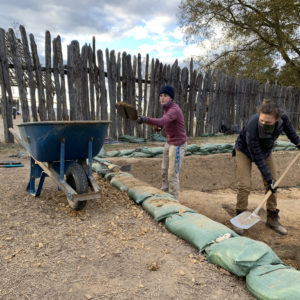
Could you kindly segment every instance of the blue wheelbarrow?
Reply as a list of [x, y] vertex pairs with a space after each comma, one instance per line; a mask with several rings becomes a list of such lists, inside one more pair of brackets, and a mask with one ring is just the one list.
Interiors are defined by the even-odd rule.
[[[41, 193], [45, 177], [51, 177], [59, 188], [66, 194], [68, 203], [73, 210], [80, 210], [85, 207], [87, 200], [98, 198], [100, 195], [100, 188], [92, 174], [92, 158], [98, 154], [104, 142], [107, 132], [109, 121], [46, 121], [42, 122], [29, 122], [18, 125], [20, 134], [10, 127], [10, 131], [28, 152], [30, 155], [30, 179], [26, 191], [36, 197]], [[36, 189], [35, 180], [40, 178]]]

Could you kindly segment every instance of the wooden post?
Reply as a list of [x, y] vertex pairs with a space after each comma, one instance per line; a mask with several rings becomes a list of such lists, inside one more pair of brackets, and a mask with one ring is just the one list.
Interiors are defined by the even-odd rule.
[[22, 116], [23, 122], [29, 122], [30, 120], [30, 115], [28, 103], [27, 98], [26, 83], [25, 85], [24, 75], [18, 51], [18, 48], [14, 32], [11, 28], [8, 32], [8, 37], [10, 45], [10, 48], [14, 65], [15, 73], [18, 85], [19, 96], [21, 101], [22, 112]]
[[73, 72], [72, 73], [73, 81], [72, 83], [74, 87], [74, 103], [75, 107], [76, 119], [74, 120], [83, 120], [84, 116], [83, 112], [83, 108], [81, 99], [82, 95], [82, 62], [80, 53], [80, 49], [79, 42], [77, 41], [73, 41], [71, 42], [73, 53], [73, 63], [72, 68]]
[[60, 85], [59, 75], [58, 66], [58, 60], [57, 47], [56, 38], [54, 38], [52, 44], [53, 42], [53, 70], [55, 87], [56, 99], [56, 109], [57, 120], [62, 120], [62, 106], [61, 102]]
[[82, 111], [82, 116], [83, 120], [89, 120], [91, 119], [90, 112], [89, 93], [88, 78], [88, 72], [87, 67], [88, 69], [88, 47], [86, 43], [82, 48], [81, 53], [81, 60], [80, 64], [81, 68], [80, 67], [81, 79], [81, 91], [79, 100]]
[[[143, 100], [144, 98], [143, 109], [143, 114], [145, 117], [148, 113], [147, 107], [148, 105], [148, 98], [147, 100], [148, 94], [148, 81], [149, 63], [149, 56], [147, 53], [146, 57], [145, 72], [144, 93], [144, 95]], [[146, 126], [148, 126], [144, 124], [143, 127], [143, 135], [145, 138], [146, 134]]]
[[0, 27], [0, 80], [2, 95], [2, 114], [4, 130], [4, 137], [6, 143], [13, 143], [14, 139], [13, 135], [9, 131], [9, 127], [13, 127], [12, 110], [12, 94], [9, 77], [9, 72], [7, 58], [6, 48], [5, 35], [5, 31]]
[[100, 108], [101, 116], [101, 120], [108, 120], [107, 103], [107, 92], [105, 82], [104, 62], [103, 58], [103, 54], [102, 50], [98, 50], [97, 52], [98, 62], [99, 77], [100, 95]]
[[51, 38], [50, 33], [47, 29], [45, 36], [46, 34], [45, 41], [45, 62], [46, 70], [45, 74], [46, 90], [46, 100], [47, 108], [48, 120], [55, 120], [55, 114], [53, 106], [53, 90], [51, 76]]
[[36, 94], [35, 96], [36, 89], [36, 85], [33, 74], [33, 69], [29, 47], [27, 36], [25, 28], [24, 28], [21, 24], [19, 28], [21, 33], [23, 49], [25, 61], [28, 77], [30, 94], [31, 110], [32, 117], [33, 121], [38, 121], [37, 107], [36, 104]]
[[95, 120], [95, 79], [94, 68], [93, 51], [92, 47], [89, 46], [88, 49], [88, 64], [89, 71], [88, 73], [89, 83], [88, 90], [89, 88], [90, 106], [90, 118], [91, 120]]
[[205, 114], [205, 107], [203, 104], [203, 76], [201, 72], [199, 72], [197, 81], [198, 81], [197, 97], [196, 102], [196, 110], [195, 114], [196, 120], [196, 127], [195, 136], [200, 136], [202, 132], [201, 133], [201, 128], [203, 128], [204, 118], [203, 110]]
[[32, 55], [35, 73], [36, 73], [36, 82], [38, 90], [38, 100], [39, 98], [38, 111], [39, 117], [41, 121], [45, 121], [47, 120], [46, 109], [45, 101], [44, 88], [43, 80], [42, 76], [40, 63], [37, 51], [37, 48], [34, 37], [31, 33], [29, 36], [30, 38], [30, 42]]
[[[143, 96], [142, 81], [142, 68], [141, 55], [139, 52], [138, 57], [137, 63], [138, 65], [137, 71], [138, 81], [138, 105], [137, 107], [138, 115], [142, 115], [142, 100]], [[142, 129], [140, 125], [138, 126], [137, 127], [137, 135], [140, 137], [142, 133]]]
[[[118, 52], [117, 59], [116, 75], [117, 87], [117, 102], [120, 102], [121, 100], [121, 56], [120, 52]], [[116, 114], [117, 124], [118, 137], [119, 137], [124, 134], [123, 133], [122, 122], [122, 118]]]
[[58, 35], [55, 42], [56, 46], [56, 50], [57, 60], [58, 69], [60, 77], [60, 94], [62, 109], [62, 119], [65, 120], [69, 120], [69, 116], [68, 112], [66, 95], [65, 78], [65, 69], [63, 61], [63, 56], [62, 52], [61, 39], [59, 35]]
[[186, 132], [188, 129], [188, 94], [189, 76], [189, 72], [187, 67], [184, 67], [181, 72], [181, 92], [182, 90], [181, 96], [181, 100], [179, 104], [178, 101], [177, 97], [175, 97], [177, 103], [178, 103], [182, 110], [184, 117], [185, 126]]
[[111, 123], [110, 126], [110, 136], [114, 138], [117, 138], [116, 117], [116, 110], [115, 106], [116, 102], [116, 77], [117, 73], [116, 68], [116, 59], [114, 50], [113, 50], [109, 53], [109, 49], [106, 49], [106, 57], [107, 69], [108, 87], [109, 91], [110, 109], [110, 119]]

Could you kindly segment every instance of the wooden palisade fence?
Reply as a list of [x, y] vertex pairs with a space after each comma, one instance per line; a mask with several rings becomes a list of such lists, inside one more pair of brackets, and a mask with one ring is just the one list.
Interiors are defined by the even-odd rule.
[[30, 47], [25, 28], [20, 26], [20, 39], [16, 38], [14, 31], [10, 29], [6, 32], [0, 28], [0, 77], [2, 112], [4, 126], [5, 142], [12, 142], [13, 138], [7, 129], [13, 125], [12, 114], [12, 92], [13, 86], [17, 86], [22, 112], [23, 122], [53, 120], [111, 120], [109, 135], [114, 138], [124, 134], [148, 137], [152, 132], [149, 127], [137, 125], [133, 122], [123, 120], [116, 114], [115, 103], [121, 101], [136, 105], [139, 114], [159, 118], [162, 114], [162, 109], [159, 103], [159, 90], [165, 83], [174, 86], [175, 92], [175, 100], [182, 108], [185, 118], [186, 129], [189, 136], [199, 136], [204, 133], [217, 133], [222, 124], [231, 129], [235, 126], [240, 128], [261, 102], [263, 98], [271, 98], [277, 101], [289, 114], [295, 128], [300, 129], [300, 90], [296, 88], [265, 84], [250, 79], [229, 77], [217, 70], [209, 71], [204, 74], [196, 70], [191, 59], [189, 67], [180, 68], [177, 60], [171, 65], [162, 64], [158, 59], [149, 59], [149, 54], [143, 60], [140, 54], [132, 57], [125, 52], [116, 54], [114, 50], [96, 50], [94, 37], [91, 45], [86, 44], [80, 48], [78, 41], [72, 41], [67, 48], [67, 58], [63, 57], [61, 40], [59, 35], [51, 41], [50, 31], [46, 31], [45, 38], [45, 62], [42, 68], [34, 36], [29, 34]]

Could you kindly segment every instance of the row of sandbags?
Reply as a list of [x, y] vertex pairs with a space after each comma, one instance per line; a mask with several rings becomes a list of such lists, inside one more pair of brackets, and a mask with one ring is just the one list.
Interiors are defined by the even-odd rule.
[[247, 287], [252, 294], [259, 299], [300, 299], [300, 272], [290, 266], [283, 264], [279, 257], [273, 251], [269, 246], [262, 242], [245, 237], [241, 237], [232, 230], [224, 225], [214, 221], [181, 204], [169, 194], [162, 191], [132, 176], [131, 174], [122, 172], [114, 173], [107, 173], [107, 170], [99, 164], [93, 164], [93, 170], [105, 177], [115, 187], [121, 191], [127, 192], [130, 198], [142, 206], [157, 221], [163, 222], [168, 230], [191, 244], [202, 252], [206, 253], [208, 261], [219, 266], [240, 277], [246, 277]]
[[[140, 147], [133, 149], [129, 149], [109, 151], [105, 151], [104, 146], [97, 156], [101, 158], [110, 157], [118, 157], [131, 158], [129, 157], [138, 158], [148, 158], [153, 157], [157, 158], [162, 157], [163, 151], [163, 147]], [[191, 144], [187, 146], [186, 156], [193, 155], [205, 155], [221, 153], [231, 153], [234, 147], [234, 143], [207, 143], [203, 145]], [[273, 151], [288, 151], [297, 149], [293, 143], [285, 141], [276, 141], [274, 146]]]

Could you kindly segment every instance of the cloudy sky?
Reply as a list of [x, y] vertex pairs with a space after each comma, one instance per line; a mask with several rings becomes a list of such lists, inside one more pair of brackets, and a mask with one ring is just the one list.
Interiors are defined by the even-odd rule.
[[44, 0], [1, 0], [0, 17], [0, 27], [6, 30], [10, 28], [18, 28], [19, 24], [25, 25], [26, 32], [34, 34], [40, 53], [44, 48], [44, 41], [45, 31], [49, 29], [52, 39], [59, 34], [62, 38], [64, 53], [66, 53], [66, 46], [73, 40], [78, 40], [81, 46], [85, 43], [91, 43], [92, 37], [96, 36], [96, 48], [104, 50], [108, 48], [117, 52], [126, 52], [133, 55], [139, 53], [144, 57], [148, 53], [151, 58], [157, 58], [166, 63], [172, 63], [177, 59], [181, 61], [199, 52], [194, 46], [185, 44], [182, 33], [178, 25], [177, 13], [180, 0], [153, 0], [149, 1], [141, 0], [111, 0], [107, 1], [101, 0], [54, 0], [50, 1]]

